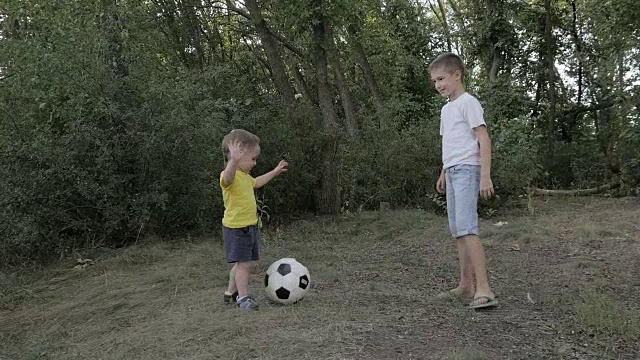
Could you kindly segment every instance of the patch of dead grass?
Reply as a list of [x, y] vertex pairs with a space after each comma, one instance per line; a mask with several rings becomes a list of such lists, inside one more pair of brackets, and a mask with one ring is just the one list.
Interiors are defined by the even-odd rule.
[[483, 352], [477, 350], [469, 349], [463, 349], [461, 350], [456, 350], [450, 353], [444, 353], [441, 355], [443, 360], [486, 360], [487, 358]]
[[575, 306], [575, 310], [579, 324], [591, 335], [603, 338], [614, 338], [623, 339], [626, 341], [636, 341], [640, 340], [640, 308], [636, 306], [630, 306], [623, 301], [611, 295], [596, 289], [584, 290]]

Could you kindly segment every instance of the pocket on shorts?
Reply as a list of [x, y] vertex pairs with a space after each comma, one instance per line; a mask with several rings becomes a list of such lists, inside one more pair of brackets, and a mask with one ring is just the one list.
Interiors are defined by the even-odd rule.
[[480, 166], [472, 165], [460, 164], [462, 165], [456, 165], [449, 168], [446, 170], [453, 176], [462, 177], [466, 177], [475, 178], [477, 173], [479, 177], [480, 170]]
[[458, 189], [458, 190], [470, 188], [474, 191], [479, 191], [480, 173], [480, 166], [462, 164], [453, 166], [447, 169], [447, 173], [449, 184], [452, 185], [452, 189]]

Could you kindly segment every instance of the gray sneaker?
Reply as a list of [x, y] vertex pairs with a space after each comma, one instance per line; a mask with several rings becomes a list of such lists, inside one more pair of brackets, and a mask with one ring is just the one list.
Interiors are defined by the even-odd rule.
[[237, 291], [232, 294], [233, 295], [228, 295], [225, 293], [223, 297], [223, 302], [226, 303], [230, 304], [231, 303], [236, 303], [237, 301], [238, 293]]
[[252, 310], [258, 310], [259, 306], [258, 305], [253, 299], [251, 296], [247, 296], [243, 298], [238, 300], [237, 304], [241, 311], [246, 312], [248, 312]]

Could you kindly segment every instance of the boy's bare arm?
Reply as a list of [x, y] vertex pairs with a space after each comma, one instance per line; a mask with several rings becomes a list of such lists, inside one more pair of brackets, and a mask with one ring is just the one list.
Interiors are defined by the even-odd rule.
[[232, 184], [235, 178], [235, 174], [237, 169], [238, 163], [238, 161], [232, 159], [228, 161], [223, 173], [223, 181], [224, 185], [228, 186]]
[[229, 159], [223, 173], [223, 181], [224, 185], [229, 186], [234, 182], [235, 176], [236, 171], [238, 167], [239, 161], [242, 157], [244, 153], [244, 150], [240, 142], [235, 141], [228, 145], [229, 149]]
[[494, 193], [491, 177], [491, 141], [486, 126], [482, 125], [474, 128], [478, 141], [480, 149], [481, 166], [480, 195], [483, 199], [488, 199], [492, 197]]
[[474, 128], [478, 141], [480, 149], [481, 167], [481, 175], [484, 176], [490, 177], [491, 159], [491, 141], [488, 134], [487, 128], [483, 125]]
[[255, 188], [260, 188], [265, 185], [269, 182], [274, 178], [282, 173], [287, 171], [288, 164], [285, 160], [281, 160], [277, 167], [271, 171], [256, 178], [256, 183]]
[[436, 189], [440, 194], [445, 193], [446, 189], [446, 176], [445, 178], [446, 171], [444, 167], [444, 165], [436, 185]]

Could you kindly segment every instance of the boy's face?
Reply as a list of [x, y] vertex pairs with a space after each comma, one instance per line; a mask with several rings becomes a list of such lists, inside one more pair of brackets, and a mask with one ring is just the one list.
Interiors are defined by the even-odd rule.
[[457, 70], [452, 73], [443, 67], [433, 69], [430, 73], [431, 77], [437, 91], [444, 97], [450, 97], [460, 95], [462, 87], [461, 76], [461, 71]]
[[257, 159], [260, 153], [260, 148], [261, 147], [257, 146], [253, 148], [245, 148], [242, 156], [238, 164], [239, 169], [245, 173], [249, 173], [256, 164], [257, 163]]

